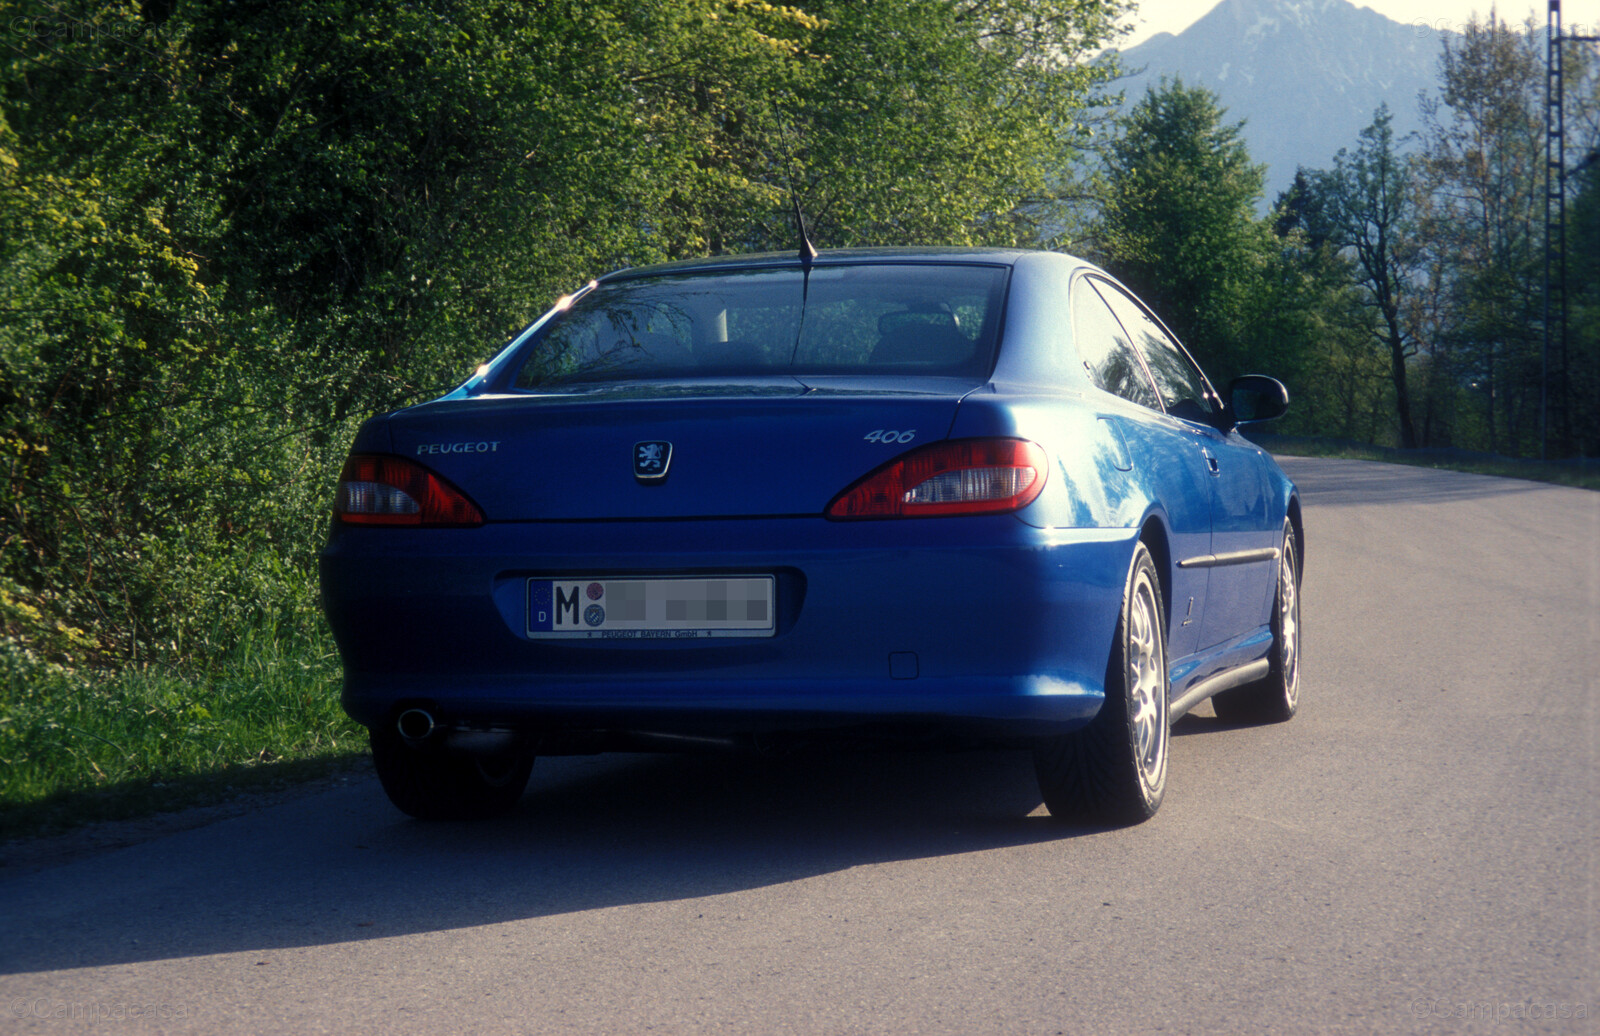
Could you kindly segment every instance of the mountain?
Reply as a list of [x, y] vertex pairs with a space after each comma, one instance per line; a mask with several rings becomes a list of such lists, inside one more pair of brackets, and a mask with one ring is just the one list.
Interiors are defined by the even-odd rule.
[[1181, 79], [1186, 86], [1205, 86], [1219, 95], [1230, 122], [1246, 121], [1243, 133], [1254, 161], [1268, 165], [1266, 205], [1291, 184], [1297, 166], [1328, 168], [1339, 148], [1353, 148], [1379, 105], [1388, 102], [1397, 138], [1420, 127], [1418, 92], [1434, 88], [1442, 33], [1425, 25], [1405, 25], [1343, 0], [1224, 0], [1179, 35], [1162, 33], [1120, 54], [1123, 67], [1136, 74], [1121, 82], [1130, 108], [1164, 77]]

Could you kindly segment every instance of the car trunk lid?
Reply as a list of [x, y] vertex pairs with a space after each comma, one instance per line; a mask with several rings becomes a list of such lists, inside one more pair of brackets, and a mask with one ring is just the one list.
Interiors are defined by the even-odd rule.
[[[386, 422], [391, 451], [422, 463], [455, 484], [479, 504], [490, 521], [657, 519], [821, 514], [835, 494], [882, 463], [915, 446], [946, 437], [961, 397], [975, 386], [963, 379], [827, 379], [831, 384], [805, 384], [789, 377], [729, 386], [676, 382], [624, 384], [540, 394], [445, 399], [389, 415]], [[654, 456], [665, 460], [664, 474], [648, 464]]]

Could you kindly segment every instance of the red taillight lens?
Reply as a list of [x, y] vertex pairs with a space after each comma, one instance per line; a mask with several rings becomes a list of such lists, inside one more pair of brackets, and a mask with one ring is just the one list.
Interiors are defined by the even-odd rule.
[[485, 521], [482, 511], [465, 494], [420, 464], [398, 456], [358, 454], [348, 458], [341, 472], [334, 508], [335, 516], [344, 523], [401, 526], [477, 526]]
[[1044, 449], [1031, 441], [1012, 439], [974, 439], [936, 443], [910, 452], [875, 471], [838, 495], [825, 511], [829, 518], [858, 519], [982, 514], [1012, 512], [1028, 505], [1043, 491], [1048, 468]]

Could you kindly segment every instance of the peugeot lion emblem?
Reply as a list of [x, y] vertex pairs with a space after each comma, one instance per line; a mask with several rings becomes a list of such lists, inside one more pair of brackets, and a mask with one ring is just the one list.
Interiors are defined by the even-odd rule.
[[633, 470], [636, 478], [641, 482], [656, 482], [664, 479], [667, 474], [672, 454], [672, 444], [668, 441], [658, 441], [638, 442], [634, 448]]

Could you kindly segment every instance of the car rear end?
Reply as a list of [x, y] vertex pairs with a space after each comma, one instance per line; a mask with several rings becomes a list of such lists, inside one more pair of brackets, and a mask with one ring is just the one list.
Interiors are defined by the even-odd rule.
[[962, 409], [979, 406], [1000, 338], [1009, 265], [993, 257], [870, 257], [800, 267], [793, 262], [646, 271], [605, 281], [537, 325], [470, 384], [440, 400], [373, 419], [362, 429], [341, 479], [335, 522], [321, 564], [322, 597], [345, 665], [344, 707], [375, 731], [420, 714], [414, 733], [460, 741], [502, 735], [537, 753], [873, 735], [1006, 744], [1075, 728], [1098, 711], [1134, 531], [1040, 528], [1020, 517], [1052, 476], [1047, 448], [1015, 434], [960, 436]]

